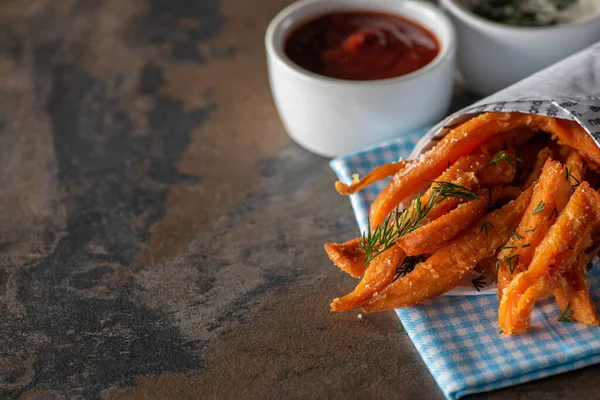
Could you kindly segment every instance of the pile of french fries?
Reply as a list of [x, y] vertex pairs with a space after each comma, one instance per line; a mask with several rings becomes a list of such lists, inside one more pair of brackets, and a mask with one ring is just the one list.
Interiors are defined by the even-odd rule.
[[588, 253], [600, 232], [600, 195], [595, 189], [599, 184], [600, 149], [582, 127], [575, 122], [542, 116], [517, 113], [484, 113], [453, 129], [432, 148], [417, 159], [383, 165], [349, 185], [337, 182], [336, 189], [343, 195], [352, 194], [374, 182], [392, 176], [370, 208], [370, 229], [360, 237], [342, 244], [328, 243], [324, 247], [331, 260], [341, 269], [361, 281], [351, 293], [332, 301], [331, 311], [344, 311], [360, 307], [367, 313], [414, 305], [443, 294], [469, 279], [478, 290], [492, 279], [497, 279], [499, 304], [498, 322], [504, 334], [523, 333], [528, 328], [535, 302], [553, 295], [562, 314], [559, 320], [597, 326], [600, 321], [590, 295], [586, 276], [591, 265]]

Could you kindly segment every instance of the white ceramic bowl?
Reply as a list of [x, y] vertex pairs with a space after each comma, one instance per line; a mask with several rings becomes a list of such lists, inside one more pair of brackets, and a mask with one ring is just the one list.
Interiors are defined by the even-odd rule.
[[600, 12], [581, 20], [566, 24], [548, 27], [515, 27], [487, 20], [472, 13], [454, 0], [441, 0], [442, 7], [449, 12], [457, 31], [458, 41], [458, 50], [457, 55], [458, 67], [468, 86], [472, 91], [484, 95], [488, 95], [504, 88], [600, 40]]
[[[275, 103], [287, 131], [293, 140], [310, 151], [326, 156], [336, 156], [361, 149], [415, 130], [439, 121], [446, 114], [451, 99], [455, 52], [455, 33], [450, 21], [441, 10], [425, 2], [408, 0], [302, 0], [288, 6], [275, 17], [268, 27], [265, 40], [270, 82]], [[415, 21], [433, 32], [439, 41], [440, 51], [436, 58], [424, 67], [412, 73], [395, 78], [369, 81], [352, 81], [326, 77], [307, 71], [290, 60], [283, 51], [284, 42], [291, 30], [310, 19], [331, 12], [346, 10], [365, 10], [399, 14]]]

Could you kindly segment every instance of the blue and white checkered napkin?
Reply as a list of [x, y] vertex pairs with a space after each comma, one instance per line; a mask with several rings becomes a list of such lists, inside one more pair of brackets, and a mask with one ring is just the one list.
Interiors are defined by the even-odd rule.
[[[508, 337], [500, 334], [497, 322], [498, 299], [493, 295], [478, 296], [446, 296], [437, 298], [419, 306], [395, 310], [419, 353], [445, 395], [449, 399], [457, 399], [467, 394], [487, 391], [517, 384], [565, 372], [600, 362], [600, 327], [587, 327], [579, 324], [563, 323], [556, 321], [561, 313], [552, 299], [540, 302], [534, 311], [531, 331], [524, 335]], [[378, 165], [396, 161], [401, 157], [407, 157], [418, 140], [426, 131], [419, 131], [414, 134], [356, 153], [333, 159], [330, 164], [340, 180], [350, 184], [354, 173], [364, 175]], [[350, 198], [361, 231], [366, 230], [369, 205], [387, 182], [377, 182]], [[600, 306], [600, 267], [597, 262], [589, 276], [589, 280], [595, 302]]]

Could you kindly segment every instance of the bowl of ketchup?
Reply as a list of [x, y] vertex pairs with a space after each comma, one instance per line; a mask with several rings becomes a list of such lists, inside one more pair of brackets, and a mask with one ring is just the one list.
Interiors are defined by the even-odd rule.
[[409, 0], [299, 0], [281, 11], [268, 26], [265, 40], [270, 83], [275, 103], [286, 130], [293, 140], [310, 151], [326, 156], [337, 156], [388, 140], [435, 123], [446, 115], [450, 102], [453, 83], [455, 40], [454, 30], [448, 18], [436, 7], [425, 2]]

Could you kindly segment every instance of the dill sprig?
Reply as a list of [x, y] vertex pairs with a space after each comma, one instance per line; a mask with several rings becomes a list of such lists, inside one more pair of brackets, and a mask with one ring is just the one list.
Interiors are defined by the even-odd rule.
[[439, 185], [437, 187], [433, 188], [435, 196], [440, 197], [436, 204], [442, 201], [447, 198], [451, 197], [466, 200], [474, 200], [480, 197], [474, 192], [460, 185], [450, 182], [427, 180], [424, 181]]
[[511, 167], [511, 171], [514, 173], [515, 169], [517, 165], [517, 162], [521, 162], [524, 161], [520, 158], [510, 156], [506, 151], [499, 151], [489, 162], [488, 164], [491, 165], [491, 164], [503, 161], [507, 161]]
[[429, 257], [426, 255], [418, 255], [416, 256], [406, 256], [400, 266], [399, 265], [396, 269], [395, 275], [392, 282], [394, 282], [398, 279], [405, 276], [414, 270], [416, 265], [426, 260]]
[[489, 226], [494, 229], [495, 229], [494, 225], [490, 222], [489, 221], [485, 221], [481, 226], [480, 228], [480, 232], [485, 231], [486, 241], [487, 243], [488, 241], [488, 226]]
[[571, 173], [572, 169], [572, 167], [570, 171], [568, 167], [565, 167], [566, 173], [566, 180], [569, 181], [569, 178], [572, 178], [576, 183], [571, 186], [571, 187], [574, 191], [579, 186], [581, 182]]
[[528, 229], [524, 232], [528, 233], [533, 232], [537, 229], [537, 224], [534, 228]]
[[432, 182], [433, 190], [432, 194], [425, 205], [420, 194], [416, 196], [403, 211], [395, 210], [390, 213], [382, 223], [373, 229], [369, 227], [368, 231], [363, 233], [362, 238], [359, 242], [359, 246], [362, 248], [366, 255], [366, 259], [365, 263], [368, 263], [380, 254], [394, 246], [398, 238], [414, 231], [420, 227], [426, 219], [428, 214], [435, 205], [450, 197], [463, 199], [467, 200], [478, 199], [478, 195], [472, 191], [462, 186], [449, 182], [431, 181], [426, 182]]
[[480, 275], [480, 276], [470, 281], [478, 292], [484, 287], [486, 283], [486, 279], [485, 275]]
[[517, 266], [519, 259], [519, 254], [515, 254], [511, 256], [504, 259], [508, 267], [511, 274], [514, 274], [514, 272]]
[[402, 321], [398, 321], [397, 326], [398, 331], [401, 333], [406, 333], [406, 331], [402, 323], [400, 322]]
[[554, 215], [558, 216], [558, 212], [556, 207], [555, 206], [552, 212], [548, 218], [548, 221], [550, 221]]
[[559, 316], [557, 321], [562, 322], [572, 323], [576, 321], [572, 318], [573, 311], [570, 302], [567, 305], [567, 306], [560, 316]]
[[545, 203], [542, 201], [540, 201], [534, 210], [533, 209], [532, 215], [534, 215], [540, 212], [545, 209]]
[[513, 237], [514, 235], [516, 239], [521, 240], [522, 238], [521, 234], [520, 236], [516, 231], [513, 231], [512, 233]]

